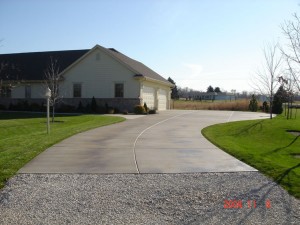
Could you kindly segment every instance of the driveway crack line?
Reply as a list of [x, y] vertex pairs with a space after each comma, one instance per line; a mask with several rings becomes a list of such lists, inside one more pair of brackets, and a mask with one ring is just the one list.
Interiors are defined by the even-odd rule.
[[148, 127], [141, 132], [137, 137], [134, 142], [133, 147], [133, 151], [135, 166], [138, 174], [140, 174], [140, 170], [137, 162], [136, 149], [136, 145], [138, 141], [139, 138], [148, 130], [160, 124], [172, 119], [185, 115], [194, 113], [196, 112], [190, 112], [188, 113], [180, 114], [167, 119], [161, 121], [156, 123], [155, 124]]

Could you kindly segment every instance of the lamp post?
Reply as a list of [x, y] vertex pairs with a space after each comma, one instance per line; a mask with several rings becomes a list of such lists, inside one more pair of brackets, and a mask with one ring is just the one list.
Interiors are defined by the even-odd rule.
[[50, 132], [50, 121], [49, 117], [50, 111], [50, 104], [51, 90], [50, 91], [49, 86], [46, 91], [45, 96], [47, 99], [47, 134], [51, 133]]

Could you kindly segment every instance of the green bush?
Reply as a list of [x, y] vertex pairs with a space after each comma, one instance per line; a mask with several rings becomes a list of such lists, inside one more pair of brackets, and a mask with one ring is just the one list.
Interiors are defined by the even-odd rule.
[[267, 102], [265, 100], [263, 103], [262, 110], [265, 112], [269, 112], [269, 106]]
[[156, 109], [150, 109], [149, 112], [149, 114], [156, 114]]
[[38, 112], [42, 111], [42, 106], [40, 104], [36, 103], [31, 103], [29, 107], [30, 111]]
[[145, 114], [146, 112], [145, 108], [143, 107], [145, 106], [140, 105], [136, 105], [134, 108], [134, 113], [137, 114]]
[[280, 86], [278, 90], [274, 96], [273, 100], [272, 109], [272, 113], [279, 114], [281, 114], [283, 112], [283, 108], [282, 106], [283, 100], [285, 96], [285, 92], [283, 86]]
[[6, 110], [6, 107], [4, 105], [0, 104], [0, 110]]
[[255, 95], [252, 95], [252, 97], [249, 104], [249, 110], [253, 112], [256, 112], [258, 109], [258, 103], [256, 99]]
[[62, 103], [58, 108], [57, 106], [56, 112], [63, 113], [74, 113], [76, 112], [76, 108], [75, 106]]
[[92, 113], [97, 113], [98, 107], [95, 97], [93, 96], [91, 104], [91, 109]]

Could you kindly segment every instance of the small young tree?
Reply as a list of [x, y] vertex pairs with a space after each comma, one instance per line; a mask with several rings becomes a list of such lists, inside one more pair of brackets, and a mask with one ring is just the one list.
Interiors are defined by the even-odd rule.
[[45, 77], [45, 83], [47, 87], [51, 90], [50, 104], [52, 107], [52, 122], [54, 122], [55, 112], [55, 107], [58, 102], [62, 99], [62, 97], [59, 92], [59, 89], [60, 83], [63, 79], [63, 77], [61, 73], [60, 72], [59, 63], [58, 65], [58, 60], [51, 57], [50, 60], [50, 62], [47, 69], [46, 69], [44, 73]]
[[281, 66], [282, 62], [282, 54], [280, 54], [278, 44], [272, 45], [271, 46], [270, 44], [265, 46], [263, 50], [264, 57], [264, 61], [261, 68], [257, 71], [256, 75], [252, 81], [255, 90], [263, 95], [265, 95], [269, 96], [270, 112], [270, 119], [272, 119], [272, 106], [274, 94], [274, 90], [279, 86], [278, 77], [282, 74], [282, 70]]
[[249, 110], [253, 112], [256, 112], [258, 108], [258, 103], [254, 94], [253, 94], [249, 104]]

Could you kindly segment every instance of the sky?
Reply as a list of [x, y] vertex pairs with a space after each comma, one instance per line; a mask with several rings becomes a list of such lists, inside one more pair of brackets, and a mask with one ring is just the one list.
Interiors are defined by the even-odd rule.
[[165, 78], [171, 77], [179, 87], [187, 87], [205, 92], [208, 86], [219, 87], [224, 91], [236, 90], [237, 92], [252, 91], [251, 85], [251, 78], [263, 62], [263, 47], [268, 43], [285, 42], [280, 26], [287, 20], [292, 20], [292, 14], [300, 12], [300, 0], [25, 0], [0, 0], [0, 50], [0, 54], [45, 51], [85, 49], [89, 49], [98, 44], [107, 48], [114, 48], [126, 55], [145, 64]]

